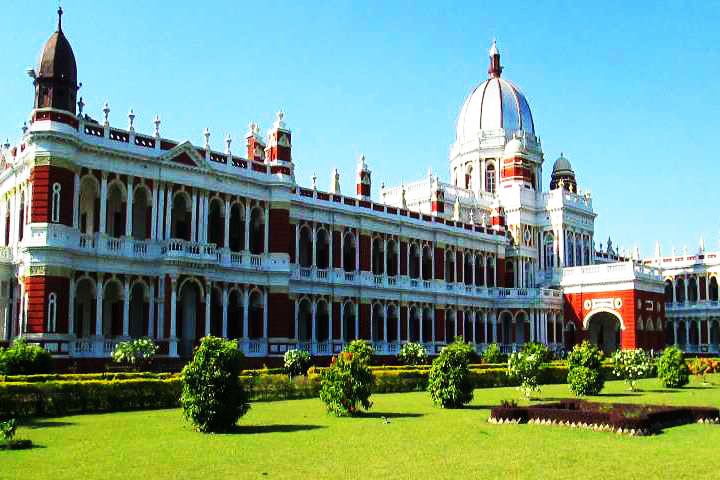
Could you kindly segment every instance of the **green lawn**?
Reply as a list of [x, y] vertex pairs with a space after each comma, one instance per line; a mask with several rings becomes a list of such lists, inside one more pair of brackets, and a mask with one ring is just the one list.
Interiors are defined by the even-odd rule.
[[[514, 388], [476, 389], [473, 404], [462, 410], [444, 410], [433, 407], [426, 392], [374, 395], [372, 414], [363, 418], [338, 419], [327, 415], [319, 399], [256, 403], [242, 420], [238, 434], [208, 435], [193, 432], [183, 420], [179, 410], [169, 410], [74, 416], [40, 420], [19, 430], [19, 437], [32, 439], [39, 447], [25, 451], [0, 451], [0, 478], [51, 478], [55, 479], [102, 478], [144, 479], [181, 478], [421, 478], [629, 478], [720, 478], [720, 426], [692, 424], [668, 429], [653, 437], [637, 437], [556, 427], [487, 424], [488, 406], [520, 395]], [[661, 390], [654, 379], [641, 382], [642, 393], [630, 393], [622, 382], [609, 382], [599, 400], [612, 401], [720, 406], [720, 386], [704, 387], [696, 383], [680, 390]], [[544, 400], [570, 396], [566, 384], [543, 387]], [[381, 415], [391, 418], [389, 425], [382, 422]], [[720, 374], [711, 379], [720, 385]]]

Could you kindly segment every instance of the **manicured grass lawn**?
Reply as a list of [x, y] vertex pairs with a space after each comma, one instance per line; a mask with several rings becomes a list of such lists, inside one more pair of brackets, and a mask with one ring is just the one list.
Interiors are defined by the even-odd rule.
[[[444, 410], [433, 407], [425, 392], [375, 395], [373, 412], [365, 418], [338, 419], [327, 415], [319, 399], [256, 403], [240, 423], [238, 434], [208, 435], [193, 432], [183, 420], [180, 410], [169, 410], [74, 416], [40, 420], [19, 430], [19, 437], [32, 439], [39, 447], [25, 451], [0, 451], [0, 478], [106, 479], [219, 478], [511, 478], [720, 478], [720, 426], [692, 424], [668, 429], [653, 437], [636, 437], [564, 428], [529, 425], [494, 425], [487, 423], [488, 407], [520, 395], [514, 388], [476, 389], [474, 402], [463, 410]], [[720, 386], [704, 387], [696, 383], [680, 390], [659, 389], [656, 379], [641, 381], [642, 393], [630, 393], [622, 382], [609, 382], [599, 400], [608, 401], [720, 406]], [[544, 400], [571, 396], [566, 385], [545, 386], [542, 391]], [[710, 380], [720, 385], [720, 374]], [[383, 423], [382, 416], [390, 417], [390, 424]]]

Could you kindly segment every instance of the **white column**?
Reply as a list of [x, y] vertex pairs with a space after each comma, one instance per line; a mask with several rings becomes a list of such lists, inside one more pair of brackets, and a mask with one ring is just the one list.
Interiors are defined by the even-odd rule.
[[387, 259], [387, 239], [385, 236], [383, 239], [383, 272], [382, 272], [386, 277], [387, 275], [388, 270]]
[[155, 284], [154, 279], [150, 278], [149, 293], [148, 330], [147, 328], [149, 338], [155, 338], [155, 306], [156, 302], [155, 293]]
[[165, 239], [171, 239], [173, 235], [172, 228], [172, 218], [173, 200], [173, 196], [172, 185], [168, 184], [166, 185], [167, 193], [167, 198], [165, 212]]
[[[177, 356], [177, 338], [176, 334], [177, 316], [177, 279], [171, 276], [171, 289], [170, 312], [170, 327], [169, 350], [169, 355], [175, 357]], [[169, 197], [171, 192], [168, 192]]]
[[133, 236], [132, 226], [133, 222], [133, 199], [134, 195], [133, 186], [133, 177], [128, 175], [127, 184], [127, 191], [126, 214], [126, 219], [125, 236], [129, 238]]
[[164, 328], [165, 316], [165, 279], [164, 275], [159, 277], [158, 278], [158, 326], [156, 335], [158, 339], [164, 338], [165, 332]]
[[[328, 313], [328, 341], [330, 345], [332, 345], [333, 337], [333, 300], [334, 299], [330, 298], [327, 303]], [[330, 347], [329, 353], [332, 354], [332, 347]], [[332, 231], [329, 236], [332, 238]]]
[[[250, 249], [249, 243], [250, 235], [250, 218], [251, 214], [250, 201], [246, 198], [245, 207], [245, 221], [244, 244], [244, 250], [249, 251]], [[297, 256], [297, 249], [296, 254]]]
[[229, 198], [226, 197], [224, 207], [224, 228], [223, 247], [229, 251], [229, 239], [230, 217], [230, 211], [231, 207]]
[[424, 342], [423, 334], [424, 320], [425, 314], [424, 316], [425, 310], [425, 308], [420, 308], [419, 321], [419, 330], [418, 334], [419, 342], [422, 343]]
[[689, 345], [689, 328], [691, 320], [689, 319], [685, 319], [684, 323], [685, 329], [685, 335], [686, 333], [685, 342], [685, 348], [683, 349], [687, 350], [687, 346]]
[[198, 242], [197, 231], [197, 189], [193, 188], [191, 198], [191, 234], [190, 238], [191, 242]]
[[[96, 285], [96, 317], [95, 334], [100, 337], [103, 336], [103, 328], [102, 330], [103, 322], [103, 283], [102, 274], [98, 274], [98, 279]], [[21, 293], [22, 295], [22, 288]]]
[[493, 343], [497, 343], [497, 315], [495, 311], [491, 312], [492, 332], [492, 339]]
[[[345, 338], [344, 323], [344, 317], [345, 303], [341, 301], [340, 306], [340, 340], [344, 342]], [[297, 311], [297, 302], [296, 304], [296, 313]]]
[[[76, 284], [73, 271], [73, 276], [71, 276], [69, 283], [69, 300], [68, 309], [69, 313], [68, 318], [68, 335], [75, 335], [75, 304]], [[6, 321], [6, 316], [4, 311], [1, 319], [2, 323]]]
[[[78, 229], [79, 227], [79, 211], [80, 181], [80, 177], [78, 173], [74, 173], [74, 178], [73, 204], [73, 228]], [[4, 234], [4, 228], [3, 230], [3, 236]], [[4, 215], [3, 220], [4, 222]]]
[[[354, 303], [355, 315], [354, 319], [355, 327], [355, 337], [356, 339], [360, 337], [359, 324], [359, 303]], [[358, 301], [359, 302], [359, 298]]]
[[387, 328], [388, 324], [387, 319], [387, 313], [388, 309], [386, 303], [383, 307], [383, 339], [386, 344], [387, 344], [388, 340]]
[[673, 337], [674, 341], [674, 345], [677, 346], [678, 344], [677, 338], [678, 334], [678, 328], [677, 321], [673, 320], [673, 331], [674, 335]]
[[529, 312], [530, 338], [530, 341], [533, 342], [536, 340], [535, 337], [535, 327], [537, 316], [537, 312], [535, 309], [531, 309]]
[[243, 288], [243, 338], [247, 339], [249, 330], [249, 292], [247, 288]]
[[207, 336], [211, 334], [211, 318], [212, 284], [208, 281], [205, 285], [205, 335]]
[[229, 297], [228, 293], [227, 284], [224, 284], [222, 291], [222, 337], [227, 339], [228, 333], [227, 335], [228, 313], [228, 303]]
[[312, 258], [311, 265], [313, 268], [317, 268], [317, 224], [313, 222], [311, 234], [312, 234]]
[[487, 310], [483, 310], [483, 319], [484, 337], [484, 341], [485, 345], [490, 343], [488, 336], [488, 314]]
[[154, 181], [151, 196], [152, 194], [151, 217], [151, 226], [150, 239], [154, 240], [158, 238], [157, 231], [157, 219], [159, 210], [158, 207], [158, 182]]
[[360, 271], [360, 246], [361, 242], [360, 241], [361, 237], [360, 232], [358, 229], [355, 233], [355, 271], [358, 272]]
[[99, 231], [102, 235], [106, 232], [107, 210], [108, 193], [107, 178], [107, 172], [102, 172], [101, 181], [100, 202], [100, 206]]
[[269, 208], [270, 207], [266, 206], [264, 212], [264, 253], [267, 254], [269, 253], [269, 225], [270, 221], [269, 216]]
[[684, 275], [684, 284], [685, 296], [684, 303], [688, 303], [689, 302], [688, 289], [688, 276], [686, 272]]
[[317, 310], [317, 303], [315, 299], [311, 303], [311, 338], [313, 345], [311, 348], [311, 351], [317, 341], [317, 337], [316, 334], [317, 330], [316, 326]]
[[555, 317], [553, 323], [553, 341], [554, 343], [558, 343], [557, 334], [557, 329], [558, 317]]
[[123, 336], [128, 338], [129, 334], [129, 314], [130, 294], [130, 290], [129, 279], [126, 275], [124, 280], [123, 297]]
[[676, 278], [674, 277], [672, 277], [672, 282], [671, 280], [672, 286], [672, 294], [673, 304], [677, 303], [676, 292]]

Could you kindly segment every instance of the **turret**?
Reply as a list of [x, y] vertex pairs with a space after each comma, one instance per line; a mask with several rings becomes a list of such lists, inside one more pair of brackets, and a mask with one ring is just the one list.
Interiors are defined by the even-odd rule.
[[249, 129], [246, 135], [247, 155], [248, 160], [253, 161], [263, 162], [265, 158], [265, 144], [260, 135], [260, 131], [259, 126], [254, 122], [249, 123]]
[[268, 163], [288, 163], [292, 161], [291, 148], [291, 131], [287, 129], [284, 120], [284, 113], [280, 111], [276, 114], [276, 119], [268, 135], [268, 145], [266, 149], [266, 156]]
[[365, 161], [365, 155], [360, 155], [358, 162], [356, 184], [356, 194], [359, 199], [369, 201], [371, 197], [371, 171], [369, 170]]
[[434, 216], [442, 216], [444, 213], [445, 202], [444, 195], [444, 191], [440, 188], [439, 183], [437, 177], [435, 177], [432, 183], [431, 204], [431, 211]]

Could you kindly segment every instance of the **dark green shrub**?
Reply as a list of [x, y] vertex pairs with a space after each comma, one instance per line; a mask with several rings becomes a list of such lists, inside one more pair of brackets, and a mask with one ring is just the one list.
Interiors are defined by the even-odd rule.
[[398, 355], [398, 360], [405, 365], [421, 365], [426, 363], [428, 359], [427, 349], [421, 344], [412, 342], [408, 342], [402, 346]]
[[291, 349], [284, 353], [284, 367], [287, 374], [291, 376], [304, 375], [306, 374], [308, 369], [311, 365], [311, 358], [309, 353], [305, 350]]
[[367, 365], [370, 365], [374, 354], [374, 350], [371, 343], [365, 340], [353, 340], [346, 346], [344, 350], [358, 356], [366, 361]]
[[567, 380], [570, 389], [576, 396], [597, 395], [602, 389], [604, 385], [605, 377], [602, 366], [603, 353], [598, 347], [587, 341], [583, 341], [582, 344], [575, 345], [572, 350], [567, 356], [568, 368], [568, 373]]
[[183, 387], [181, 401], [185, 417], [201, 432], [217, 432], [226, 431], [234, 427], [237, 421], [249, 408], [248, 399], [240, 380], [241, 364], [243, 356], [235, 341], [208, 336], [203, 338], [192, 359], [182, 370]]
[[505, 355], [501, 354], [500, 348], [497, 343], [493, 343], [488, 345], [482, 354], [482, 362], [490, 364], [500, 364], [505, 362]]
[[470, 402], [473, 397], [473, 384], [469, 368], [470, 359], [472, 354], [472, 346], [457, 338], [455, 342], [443, 348], [439, 356], [433, 361], [429, 374], [427, 390], [430, 394], [434, 404], [443, 408], [458, 408]]
[[27, 375], [49, 373], [52, 369], [52, 359], [51, 354], [39, 346], [28, 344], [26, 338], [17, 338], [10, 347], [4, 349], [0, 349], [0, 375]]
[[142, 370], [149, 366], [158, 349], [158, 347], [153, 340], [147, 337], [131, 340], [118, 343], [115, 347], [111, 356], [112, 360], [116, 363], [124, 364], [134, 369]]
[[328, 412], [340, 416], [349, 416], [356, 415], [361, 407], [367, 411], [372, 405], [369, 399], [374, 385], [374, 377], [368, 366], [368, 356], [348, 351], [344, 351], [332, 359], [330, 367], [321, 371], [321, 381], [320, 398], [326, 405]]
[[662, 385], [668, 388], [678, 388], [686, 385], [689, 381], [689, 370], [685, 362], [683, 352], [676, 347], [670, 346], [665, 349], [657, 362], [657, 371], [658, 377]]

